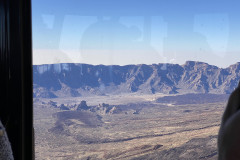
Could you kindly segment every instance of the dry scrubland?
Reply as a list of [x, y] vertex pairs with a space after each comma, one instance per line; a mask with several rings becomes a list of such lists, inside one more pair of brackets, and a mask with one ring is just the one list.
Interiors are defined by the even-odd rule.
[[[85, 160], [96, 159], [139, 159], [150, 160], [157, 159], [164, 160], [166, 159], [171, 160], [176, 159], [181, 160], [212, 159], [217, 159], [217, 135], [220, 124], [220, 120], [226, 104], [226, 98], [221, 98], [221, 101], [201, 104], [182, 104], [175, 104], [163, 102], [157, 98], [165, 96], [161, 94], [149, 95], [125, 94], [127, 95], [98, 96], [92, 97], [64, 98], [52, 99], [35, 99], [34, 106], [35, 147], [36, 153], [36, 160], [50, 160], [61, 159], [66, 160], [81, 159]], [[62, 111], [58, 108], [55, 108], [46, 104], [42, 104], [42, 102], [48, 102], [51, 100], [61, 104], [77, 104], [82, 100], [86, 100], [88, 105], [97, 105], [100, 103], [107, 103], [111, 105], [121, 105], [122, 112], [118, 114], [105, 114], [100, 115], [89, 111]], [[183, 96], [181, 99], [185, 98], [187, 103], [188, 96]], [[137, 110], [137, 114], [133, 114]]]

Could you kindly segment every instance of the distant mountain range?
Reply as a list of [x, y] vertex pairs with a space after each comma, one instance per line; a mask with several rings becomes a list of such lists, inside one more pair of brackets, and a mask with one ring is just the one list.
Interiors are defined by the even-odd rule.
[[231, 93], [238, 84], [240, 77], [240, 63], [237, 63], [226, 68], [221, 68], [201, 62], [187, 61], [184, 65], [172, 64], [160, 64], [144, 65], [146, 64], [121, 66], [115, 65], [108, 66], [104, 65], [95, 65], [81, 64], [65, 63], [57, 64], [35, 65], [33, 67], [33, 75], [34, 97], [50, 98], [61, 97], [72, 97], [94, 95], [116, 94], [125, 93], [142, 93], [153, 94], [158, 93], [173, 94], [182, 93], [180, 94], [195, 93], [203, 93], [226, 94]]

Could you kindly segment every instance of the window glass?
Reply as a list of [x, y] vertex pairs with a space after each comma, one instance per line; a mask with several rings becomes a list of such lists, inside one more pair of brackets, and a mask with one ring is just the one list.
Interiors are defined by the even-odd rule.
[[32, 0], [33, 24], [33, 54], [34, 118], [36, 159], [170, 159], [217, 159], [217, 137], [222, 115], [229, 95], [237, 85], [239, 80], [240, 56], [239, 51], [240, 21], [238, 7], [238, 2], [214, 0], [215, 1], [183, 0], [159, 1], [112, 1], [108, 0], [100, 1], [82, 1]]

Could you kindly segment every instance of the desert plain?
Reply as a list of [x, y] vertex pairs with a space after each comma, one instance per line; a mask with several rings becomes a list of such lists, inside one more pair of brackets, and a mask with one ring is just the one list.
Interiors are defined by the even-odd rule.
[[[36, 160], [100, 160], [104, 159], [115, 160], [194, 160], [201, 159], [213, 160], [217, 159], [217, 137], [222, 115], [226, 106], [228, 95], [198, 94], [176, 95], [154, 94], [138, 94], [130, 93], [130, 94], [95, 96], [82, 97], [56, 98], [49, 99], [47, 98], [34, 98], [34, 118], [35, 140], [35, 154]], [[101, 109], [103, 103], [113, 107], [118, 111], [112, 112]], [[84, 100], [90, 109], [77, 109], [77, 106]], [[59, 107], [62, 104], [67, 107], [67, 110]], [[56, 106], [52, 106], [50, 102], [54, 102]], [[90, 108], [95, 106], [94, 110]]]

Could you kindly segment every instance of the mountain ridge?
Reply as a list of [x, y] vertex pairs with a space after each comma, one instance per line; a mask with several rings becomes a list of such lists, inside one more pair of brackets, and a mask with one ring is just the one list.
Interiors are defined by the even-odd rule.
[[232, 65], [226, 68], [222, 68], [202, 62], [194, 61], [188, 61], [182, 65], [177, 64], [163, 63], [148, 65], [144, 64], [119, 66], [120, 65], [98, 65], [67, 63], [36, 65], [33, 66], [33, 75], [34, 97], [50, 98], [63, 97], [72, 97], [94, 95], [116, 94], [127, 93], [140, 93], [153, 94], [157, 93], [174, 94], [201, 93], [230, 94], [238, 84], [240, 77], [240, 62]]

